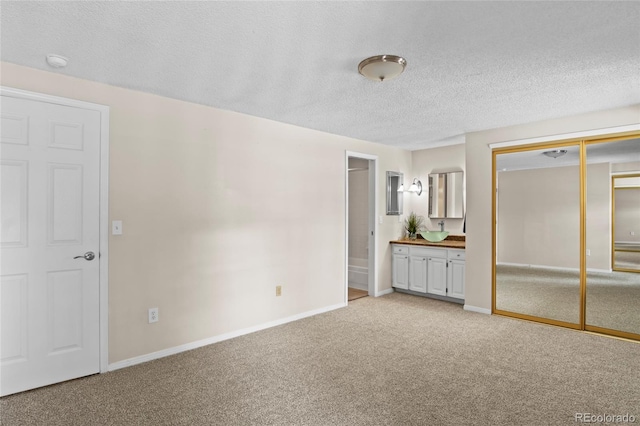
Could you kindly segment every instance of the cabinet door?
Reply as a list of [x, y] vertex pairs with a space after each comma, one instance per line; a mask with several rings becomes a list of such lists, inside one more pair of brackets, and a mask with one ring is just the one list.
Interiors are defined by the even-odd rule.
[[406, 255], [393, 255], [392, 272], [392, 286], [402, 289], [408, 289], [409, 267], [409, 257]]
[[411, 256], [409, 264], [409, 290], [425, 293], [427, 292], [427, 260], [425, 257], [415, 256]]
[[447, 260], [444, 258], [428, 258], [427, 265], [427, 292], [433, 294], [445, 296], [447, 295]]
[[461, 260], [450, 260], [448, 271], [448, 296], [461, 299], [464, 299], [465, 271], [465, 261]]

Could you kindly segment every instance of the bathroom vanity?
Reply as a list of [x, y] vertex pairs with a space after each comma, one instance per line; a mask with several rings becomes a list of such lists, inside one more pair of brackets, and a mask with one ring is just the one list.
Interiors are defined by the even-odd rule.
[[392, 285], [396, 291], [464, 304], [465, 264], [465, 240], [450, 240], [434, 243], [419, 239], [417, 240], [403, 240], [391, 241], [392, 249]]

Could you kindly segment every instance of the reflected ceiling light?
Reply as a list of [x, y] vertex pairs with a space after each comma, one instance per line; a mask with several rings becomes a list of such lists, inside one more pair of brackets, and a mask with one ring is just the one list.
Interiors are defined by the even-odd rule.
[[381, 82], [395, 77], [401, 74], [404, 70], [406, 66], [406, 60], [401, 57], [393, 55], [380, 55], [376, 56], [370, 57], [361, 61], [358, 67], [359, 73], [368, 79]]
[[421, 195], [422, 191], [422, 186], [421, 181], [416, 178], [414, 178], [413, 182], [407, 191], [417, 193], [418, 196]]
[[66, 67], [68, 62], [68, 58], [55, 54], [49, 54], [45, 57], [47, 62], [51, 67], [58, 68], [62, 68]]
[[543, 152], [543, 154], [549, 157], [556, 158], [560, 157], [566, 154], [567, 152], [567, 150], [561, 149], [555, 149], [557, 150], [552, 150]]

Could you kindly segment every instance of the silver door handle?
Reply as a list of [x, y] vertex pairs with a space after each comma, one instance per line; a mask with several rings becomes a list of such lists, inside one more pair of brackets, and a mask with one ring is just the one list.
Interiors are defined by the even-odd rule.
[[88, 261], [90, 261], [94, 259], [95, 258], [95, 254], [93, 252], [89, 251], [90, 252], [87, 252], [83, 255], [73, 257], [75, 258], [73, 259], [83, 258]]

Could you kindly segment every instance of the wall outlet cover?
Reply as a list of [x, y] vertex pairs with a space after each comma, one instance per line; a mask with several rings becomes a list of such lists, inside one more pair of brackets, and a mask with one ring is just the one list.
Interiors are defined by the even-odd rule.
[[148, 322], [150, 323], [154, 323], [159, 321], [159, 308], [150, 308], [148, 311]]

